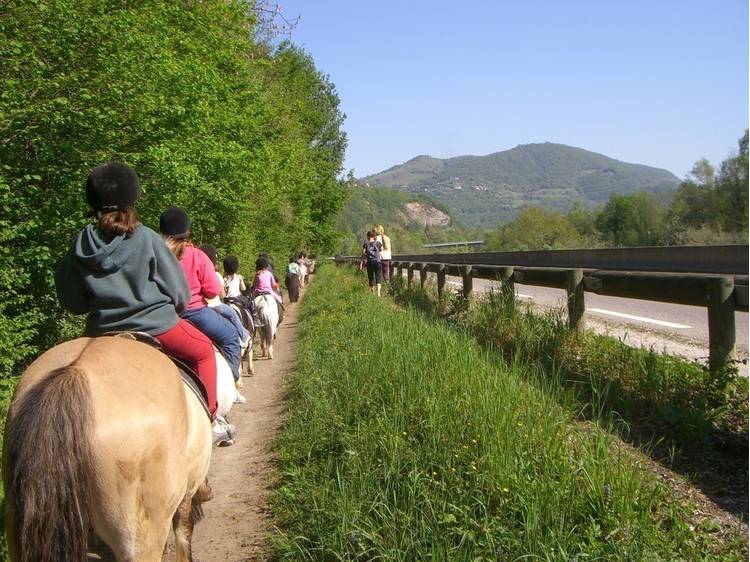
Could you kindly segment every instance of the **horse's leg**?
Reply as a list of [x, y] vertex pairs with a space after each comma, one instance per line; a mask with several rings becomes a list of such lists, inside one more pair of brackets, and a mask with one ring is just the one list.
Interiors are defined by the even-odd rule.
[[193, 529], [193, 523], [191, 518], [192, 498], [188, 493], [183, 499], [173, 517], [172, 524], [175, 537], [176, 562], [193, 562], [191, 540]]
[[246, 357], [248, 350], [247, 346], [243, 349], [241, 346], [240, 365], [240, 369], [239, 367], [240, 375], [239, 379], [235, 380], [235, 387], [238, 389], [243, 388], [244, 384], [242, 377], [246, 361]]
[[207, 480], [205, 483], [201, 485], [193, 496], [186, 495], [175, 513], [173, 520], [173, 528], [175, 536], [176, 554], [176, 562], [193, 562], [192, 549], [192, 535], [195, 524], [203, 518], [202, 502], [212, 499], [212, 492]]
[[254, 375], [253, 356], [253, 347], [254, 333], [251, 333], [250, 341], [248, 347], [247, 353], [248, 375]]

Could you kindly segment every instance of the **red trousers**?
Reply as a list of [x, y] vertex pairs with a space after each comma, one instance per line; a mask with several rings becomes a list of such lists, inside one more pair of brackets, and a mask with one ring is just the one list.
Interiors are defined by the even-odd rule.
[[166, 353], [173, 356], [182, 361], [195, 371], [205, 388], [207, 394], [209, 411], [213, 420], [218, 407], [217, 400], [217, 375], [214, 351], [211, 340], [186, 320], [180, 319], [177, 325], [166, 332], [155, 336]]

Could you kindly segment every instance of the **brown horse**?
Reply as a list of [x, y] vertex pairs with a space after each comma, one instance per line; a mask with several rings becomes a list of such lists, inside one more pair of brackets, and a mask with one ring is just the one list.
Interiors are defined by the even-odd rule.
[[3, 456], [3, 473], [6, 497], [6, 533], [12, 562], [86, 561], [90, 530], [110, 547], [118, 561], [160, 562], [170, 528], [174, 529], [178, 562], [192, 561], [190, 544], [193, 526], [201, 512], [200, 502], [210, 498], [207, 477], [212, 445], [211, 423], [196, 397], [183, 383], [174, 365], [166, 356], [145, 344], [120, 338], [80, 338], [54, 347], [35, 361], [20, 378], [7, 418]]

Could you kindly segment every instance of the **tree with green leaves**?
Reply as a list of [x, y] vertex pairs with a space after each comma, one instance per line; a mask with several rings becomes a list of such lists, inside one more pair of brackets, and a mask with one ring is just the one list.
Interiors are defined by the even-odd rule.
[[514, 220], [500, 227], [488, 236], [486, 242], [486, 248], [493, 250], [534, 250], [582, 247], [583, 239], [576, 228], [567, 218], [556, 211], [534, 207], [530, 207], [522, 210]]
[[257, 16], [253, 3], [230, 0], [157, 0], [131, 3], [112, 0], [21, 0], [0, 5], [0, 200], [0, 378], [16, 372], [32, 355], [64, 338], [79, 334], [78, 321], [64, 314], [57, 305], [52, 280], [55, 264], [67, 249], [74, 234], [90, 219], [82, 191], [87, 172], [100, 163], [113, 159], [131, 164], [139, 173], [144, 193], [137, 208], [145, 225], [157, 226], [159, 214], [169, 205], [183, 206], [193, 219], [193, 239], [213, 243], [221, 253], [234, 253], [247, 268], [262, 249], [282, 257], [302, 249], [311, 252], [332, 251], [337, 240], [333, 224], [346, 196], [336, 179], [341, 170], [346, 142], [336, 88], [304, 51], [285, 43], [277, 47], [256, 40]]
[[667, 232], [667, 228], [664, 220], [665, 212], [653, 195], [645, 192], [639, 192], [631, 195], [612, 194], [596, 220], [596, 226], [604, 239], [614, 246], [648, 246], [659, 245], [664, 242]]

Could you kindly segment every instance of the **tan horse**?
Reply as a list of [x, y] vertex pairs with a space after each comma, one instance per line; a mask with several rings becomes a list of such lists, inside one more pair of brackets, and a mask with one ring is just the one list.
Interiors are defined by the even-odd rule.
[[85, 561], [90, 529], [111, 548], [118, 561], [160, 562], [171, 526], [174, 530], [178, 562], [193, 561], [190, 544], [194, 522], [201, 517], [200, 502], [211, 498], [207, 478], [212, 446], [211, 424], [196, 396], [183, 384], [175, 366], [166, 356], [145, 344], [120, 338], [80, 338], [54, 347], [35, 361], [20, 379], [6, 421], [3, 461], [3, 473], [6, 497], [6, 532], [12, 561], [38, 562]]

